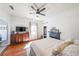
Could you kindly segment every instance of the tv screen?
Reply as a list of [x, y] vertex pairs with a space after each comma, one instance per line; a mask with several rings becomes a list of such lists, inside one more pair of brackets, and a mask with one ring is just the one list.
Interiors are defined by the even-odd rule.
[[16, 31], [19, 32], [21, 32], [26, 31], [26, 27], [16, 27]]

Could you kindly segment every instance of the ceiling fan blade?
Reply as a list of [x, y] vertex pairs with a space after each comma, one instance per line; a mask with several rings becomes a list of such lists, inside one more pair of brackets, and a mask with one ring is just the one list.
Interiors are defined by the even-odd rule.
[[36, 8], [39, 9], [37, 5], [34, 3], [33, 3]]
[[32, 5], [31, 7], [32, 9], [36, 11], [37, 11]]
[[11, 5], [8, 6], [13, 10], [14, 10], [14, 7]]
[[44, 8], [40, 10], [40, 12], [44, 11], [46, 8]]
[[45, 14], [39, 13], [41, 15], [45, 16]]
[[43, 8], [46, 4], [46, 3], [42, 5], [39, 9]]

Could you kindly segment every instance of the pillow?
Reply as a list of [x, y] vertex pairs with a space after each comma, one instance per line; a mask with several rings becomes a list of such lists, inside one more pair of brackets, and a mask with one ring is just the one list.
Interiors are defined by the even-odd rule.
[[74, 44], [79, 46], [79, 40], [74, 40]]
[[70, 45], [71, 43], [72, 45], [74, 41], [71, 39], [67, 40], [66, 40], [62, 42], [54, 48], [53, 47], [52, 54], [52, 55], [56, 55], [60, 53], [60, 52], [64, 50], [64, 48]]
[[60, 56], [79, 56], [79, 46], [74, 44], [72, 44], [70, 45], [63, 50], [59, 55]]

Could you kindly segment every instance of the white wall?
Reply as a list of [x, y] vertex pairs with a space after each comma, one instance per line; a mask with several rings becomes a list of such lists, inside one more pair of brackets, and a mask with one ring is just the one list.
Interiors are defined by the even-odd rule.
[[[62, 5], [56, 5], [52, 4], [56, 7], [51, 7], [53, 8], [52, 11], [49, 16], [45, 21], [45, 22], [49, 22], [43, 25], [47, 25], [48, 29], [48, 31], [53, 27], [55, 27], [59, 29], [61, 33], [61, 39], [67, 39], [71, 38], [75, 39], [79, 39], [79, 5], [74, 4], [70, 4], [69, 6], [69, 4], [65, 5], [65, 6], [61, 4]], [[65, 7], [66, 7], [66, 8], [65, 9]]]
[[11, 16], [12, 20], [11, 21], [11, 30], [16, 31], [16, 26], [20, 26], [29, 27], [29, 25], [30, 19], [22, 17], [16, 16]]

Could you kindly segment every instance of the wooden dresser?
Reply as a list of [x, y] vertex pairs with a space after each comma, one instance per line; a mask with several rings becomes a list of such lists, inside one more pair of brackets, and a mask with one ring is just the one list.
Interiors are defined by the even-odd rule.
[[11, 44], [22, 43], [20, 42], [25, 42], [29, 40], [29, 32], [24, 32], [26, 33], [21, 33], [11, 34]]

